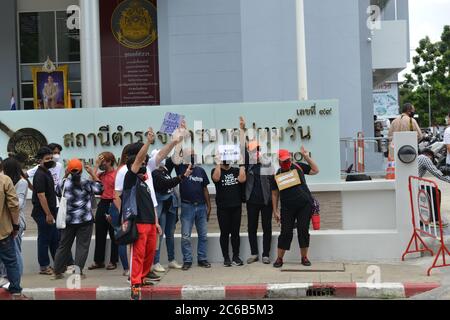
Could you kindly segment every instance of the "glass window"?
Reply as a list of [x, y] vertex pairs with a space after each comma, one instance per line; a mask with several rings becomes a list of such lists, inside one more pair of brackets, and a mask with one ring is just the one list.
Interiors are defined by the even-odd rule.
[[49, 56], [52, 61], [56, 61], [55, 38], [55, 12], [40, 12], [38, 13], [20, 13], [19, 17], [20, 33], [20, 49], [21, 63], [43, 63]]
[[33, 84], [23, 84], [22, 87], [22, 98], [33, 98]]
[[73, 62], [80, 61], [80, 34], [79, 30], [69, 30], [67, 27], [67, 21], [68, 15], [65, 11], [56, 13], [57, 25], [57, 33], [58, 55], [58, 60], [61, 62]]
[[75, 64], [76, 63], [74, 63], [68, 64], [68, 69], [69, 75], [68, 73], [69, 80], [74, 81], [81, 80], [81, 67], [79, 63]]
[[24, 82], [32, 82], [32, 66], [28, 65], [24, 65], [26, 66], [21, 66], [21, 81]]
[[30, 110], [34, 109], [34, 105], [33, 101], [23, 101], [24, 109], [25, 110]]
[[81, 93], [81, 82], [70, 82], [69, 81], [68, 86], [70, 90], [72, 95], [76, 93]]

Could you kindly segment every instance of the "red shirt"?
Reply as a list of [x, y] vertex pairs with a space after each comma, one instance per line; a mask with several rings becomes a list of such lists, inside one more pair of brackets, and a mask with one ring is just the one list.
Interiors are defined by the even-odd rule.
[[113, 170], [113, 171], [101, 173], [99, 176], [99, 178], [101, 181], [103, 185], [104, 191], [102, 195], [101, 194], [101, 199], [108, 200], [112, 200], [114, 199], [115, 191], [115, 184], [116, 170]]

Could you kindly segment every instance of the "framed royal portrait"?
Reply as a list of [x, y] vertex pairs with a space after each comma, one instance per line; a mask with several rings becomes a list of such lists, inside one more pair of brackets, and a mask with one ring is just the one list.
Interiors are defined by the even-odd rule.
[[60, 109], [69, 107], [68, 104], [68, 66], [66, 65], [57, 67], [45, 68], [49, 66], [44, 65], [44, 67], [32, 67], [32, 68], [34, 103], [34, 109]]

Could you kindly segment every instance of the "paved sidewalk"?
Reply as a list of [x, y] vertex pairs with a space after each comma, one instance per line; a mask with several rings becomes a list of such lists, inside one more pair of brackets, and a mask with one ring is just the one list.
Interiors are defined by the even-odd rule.
[[[190, 271], [170, 270], [162, 275], [162, 280], [156, 285], [144, 291], [144, 299], [223, 299], [234, 298], [238, 299], [271, 298], [292, 299], [304, 298], [313, 288], [324, 287], [333, 290], [333, 296], [340, 297], [379, 298], [403, 298], [434, 289], [440, 286], [441, 279], [439, 271], [430, 277], [426, 276], [426, 267], [422, 265], [415, 265], [415, 262], [399, 263], [333, 263], [315, 262], [312, 267], [314, 271], [283, 271], [261, 263], [237, 267], [225, 268], [221, 265], [215, 263], [211, 269], [205, 269], [194, 266]], [[36, 299], [127, 299], [129, 295], [129, 286], [120, 269], [114, 271], [98, 270], [86, 271], [87, 278], [80, 283], [81, 290], [72, 290], [74, 283], [68, 276], [63, 280], [51, 280], [50, 276], [36, 275], [24, 275], [22, 284], [25, 289], [25, 293]], [[373, 279], [369, 278], [378, 267], [380, 271], [380, 279], [381, 283], [373, 284]], [[284, 269], [299, 269], [301, 265], [286, 263]], [[0, 299], [5, 298], [5, 294], [0, 294]]]

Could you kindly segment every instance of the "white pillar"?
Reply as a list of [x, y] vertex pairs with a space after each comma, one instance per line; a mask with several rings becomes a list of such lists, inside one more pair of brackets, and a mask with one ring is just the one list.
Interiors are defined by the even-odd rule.
[[83, 107], [86, 108], [98, 108], [102, 107], [102, 93], [101, 70], [100, 32], [99, 1], [97, 0], [80, 0], [80, 44], [81, 66], [82, 101]]
[[306, 47], [305, 30], [304, 5], [304, 0], [296, 0], [296, 20], [297, 42], [297, 63], [298, 85], [298, 92], [299, 100], [308, 100], [307, 77]]
[[[401, 147], [407, 145], [414, 147], [417, 153], [417, 134], [414, 132], [394, 132], [395, 166], [395, 172], [396, 178], [395, 182], [396, 188], [396, 225], [399, 238], [398, 237], [399, 242], [394, 246], [397, 246], [401, 252], [399, 256], [405, 251], [411, 236], [413, 228], [411, 214], [409, 188], [409, 176], [418, 176], [418, 165], [417, 158], [412, 164], [405, 164], [400, 161], [398, 157], [398, 152]], [[412, 257], [415, 255], [411, 255], [408, 257]]]

